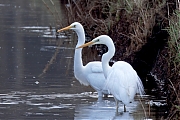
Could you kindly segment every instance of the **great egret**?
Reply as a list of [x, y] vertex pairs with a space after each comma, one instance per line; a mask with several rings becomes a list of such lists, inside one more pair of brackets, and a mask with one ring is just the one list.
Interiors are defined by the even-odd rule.
[[[105, 84], [105, 80], [106, 80], [103, 73], [102, 64], [100, 61], [89, 62], [87, 65], [83, 66], [82, 57], [82, 49], [75, 49], [74, 62], [74, 74], [76, 79], [82, 84], [86, 86], [91, 85], [98, 93], [98, 98], [103, 96], [103, 94], [108, 94], [108, 91], [103, 89]], [[82, 25], [78, 22], [75, 22], [71, 24], [71, 25], [61, 29], [56, 32], [59, 32], [71, 29], [72, 30], [73, 30], [77, 33], [78, 39], [78, 41], [76, 47], [84, 44], [85, 42], [85, 38], [84, 29]]]
[[102, 35], [85, 44], [78, 47], [76, 48], [82, 48], [90, 45], [99, 44], [103, 44], [107, 46], [108, 48], [108, 52], [102, 55], [102, 64], [103, 70], [106, 80], [105, 88], [113, 95], [116, 103], [116, 112], [118, 112], [118, 105], [119, 101], [122, 101], [124, 105], [124, 112], [126, 112], [126, 105], [133, 101], [134, 97], [136, 93], [140, 93], [140, 95], [144, 94], [144, 88], [142, 83], [136, 72], [128, 62], [122, 61], [115, 62], [112, 67], [108, 65], [110, 60], [114, 55], [115, 51], [115, 47], [112, 40], [109, 36], [105, 35]]

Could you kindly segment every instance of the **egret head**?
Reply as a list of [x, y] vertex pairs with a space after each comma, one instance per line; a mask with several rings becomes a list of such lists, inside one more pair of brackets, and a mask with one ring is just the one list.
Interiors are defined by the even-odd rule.
[[70, 25], [59, 30], [56, 32], [59, 32], [71, 29], [72, 30], [74, 30], [76, 32], [84, 31], [83, 28], [83, 27], [79, 22], [75, 22]]
[[91, 41], [76, 48], [79, 49], [77, 48], [82, 48], [88, 46], [98, 44], [103, 44], [108, 45], [109, 43], [113, 43], [111, 38], [109, 36], [105, 35], [101, 35], [95, 38]]

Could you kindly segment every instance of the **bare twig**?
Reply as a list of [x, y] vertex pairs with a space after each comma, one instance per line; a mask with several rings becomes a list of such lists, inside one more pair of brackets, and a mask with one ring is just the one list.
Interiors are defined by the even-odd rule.
[[141, 98], [139, 98], [139, 100], [143, 109], [145, 117], [146, 119], [147, 117], [146, 111], [143, 104], [141, 100]]
[[151, 107], [150, 104], [150, 100], [149, 103], [149, 111], [148, 112], [150, 117], [150, 111]]
[[[58, 24], [58, 21], [55, 15], [48, 5], [47, 6], [46, 2], [43, 0], [42, 1], [46, 7], [50, 12], [52, 14], [56, 21], [56, 24]], [[50, 0], [52, 4], [54, 3]]]
[[54, 0], [50, 0], [52, 4], [54, 7], [56, 13], [58, 17], [56, 17], [54, 14], [55, 18], [56, 19], [57, 19], [57, 25], [58, 23], [61, 27], [63, 25], [59, 22], [58, 21], [59, 19], [60, 21], [60, 16], [58, 11], [53, 1]]
[[175, 93], [178, 100], [179, 101], [180, 101], [178, 95], [174, 86], [170, 79], [168, 79], [174, 91], [174, 93]]
[[91, 13], [91, 11], [95, 8], [99, 6], [94, 6], [89, 10], [89, 14], [92, 20], [98, 23], [102, 23], [106, 29], [107, 31], [108, 29], [108, 28], [103, 20], [99, 19], [94, 19]]
[[83, 15], [82, 12], [82, 11], [79, 6], [76, 2], [75, 0], [72, 1], [75, 3], [75, 4], [77, 8], [81, 15]]
[[59, 52], [59, 50], [58, 46], [54, 54], [50, 60], [46, 65], [44, 69], [43, 68], [43, 72], [37, 77], [42, 77], [48, 70], [51, 65], [51, 63], [52, 65], [55, 60]]
[[171, 120], [172, 117], [176, 114], [177, 110], [173, 111], [173, 112], [170, 117], [169, 116], [167, 120]]

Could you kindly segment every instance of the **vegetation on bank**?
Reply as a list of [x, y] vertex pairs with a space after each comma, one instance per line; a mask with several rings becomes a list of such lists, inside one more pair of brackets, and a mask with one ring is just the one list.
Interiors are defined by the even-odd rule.
[[180, 65], [180, 12], [179, 10], [177, 11], [173, 14], [169, 20], [169, 26], [167, 30], [170, 36], [169, 40], [168, 41], [169, 54], [170, 54], [169, 60], [170, 66], [168, 67], [174, 66], [170, 69], [177, 72], [177, 74], [180, 74], [180, 69], [179, 71]]
[[168, 41], [168, 51], [169, 57], [167, 58], [168, 62], [168, 70], [169, 74], [168, 78], [167, 78], [169, 82], [168, 87], [169, 92], [167, 100], [170, 110], [169, 114], [168, 119], [180, 119], [180, 11], [180, 7], [179, 5], [179, 10], [175, 10], [177, 11], [170, 17], [169, 22], [169, 26], [167, 30], [170, 36], [169, 40]]
[[[159, 11], [163, 9], [165, 5], [165, 2], [147, 2], [147, 0], [103, 0], [105, 1], [99, 0], [80, 0], [76, 1], [72, 1], [70, 7], [68, 7], [69, 14], [72, 18], [71, 22], [74, 21], [80, 21], [84, 26], [88, 35], [92, 37], [96, 37], [102, 34], [106, 34], [110, 35], [113, 39], [113, 40], [120, 41], [124, 40], [127, 48], [126, 52], [124, 57], [129, 56], [133, 52], [138, 51], [147, 41], [147, 37], [151, 36], [153, 28], [156, 22], [155, 21], [157, 16], [156, 14], [160, 15]], [[122, 55], [124, 52], [123, 50]]]
[[[69, 23], [76, 21], [81, 22], [85, 28], [86, 32], [89, 36], [93, 38], [102, 34], [106, 34], [110, 36], [114, 41], [116, 48], [116, 53], [113, 59], [116, 60], [124, 60], [130, 62], [137, 71], [140, 76], [146, 85], [146, 79], [149, 78], [149, 83], [151, 84], [155, 82], [155, 86], [154, 86], [158, 93], [156, 93], [157, 97], [160, 96], [166, 96], [169, 109], [167, 116], [164, 118], [171, 119], [179, 119], [180, 94], [179, 89], [180, 81], [180, 19], [179, 4], [177, 0], [111, 0], [73, 0], [69, 0], [69, 6], [67, 8], [69, 15]], [[155, 89], [145, 85], [146, 89]], [[176, 8], [178, 10], [175, 12]]]

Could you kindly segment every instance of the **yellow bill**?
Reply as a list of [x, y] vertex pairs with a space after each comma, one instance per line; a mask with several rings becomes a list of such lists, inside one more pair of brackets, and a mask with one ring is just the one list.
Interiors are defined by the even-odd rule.
[[75, 49], [77, 49], [89, 46], [93, 44], [95, 42], [91, 41], [87, 43], [80, 46]]
[[72, 28], [72, 26], [68, 26], [66, 27], [61, 29], [56, 32], [66, 31], [64, 30], [70, 30], [68, 29]]

